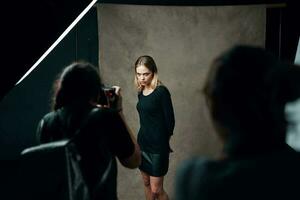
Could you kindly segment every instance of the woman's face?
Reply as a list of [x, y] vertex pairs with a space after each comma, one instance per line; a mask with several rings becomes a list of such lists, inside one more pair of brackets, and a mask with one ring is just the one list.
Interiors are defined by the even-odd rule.
[[139, 65], [136, 69], [136, 75], [138, 82], [141, 86], [148, 86], [150, 85], [153, 78], [153, 74], [148, 68], [143, 65]]

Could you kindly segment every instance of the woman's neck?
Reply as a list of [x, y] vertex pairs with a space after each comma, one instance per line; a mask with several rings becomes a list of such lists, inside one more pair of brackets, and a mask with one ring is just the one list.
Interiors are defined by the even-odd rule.
[[144, 95], [148, 95], [152, 93], [154, 89], [149, 86], [145, 86], [143, 89], [143, 91], [142, 91]]

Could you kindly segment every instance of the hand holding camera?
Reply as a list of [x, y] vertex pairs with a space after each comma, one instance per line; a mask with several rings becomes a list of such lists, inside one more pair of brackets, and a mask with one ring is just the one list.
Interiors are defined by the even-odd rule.
[[111, 87], [115, 89], [115, 99], [113, 103], [113, 108], [117, 109], [118, 111], [122, 111], [122, 103], [121, 88], [118, 86], [113, 86]]
[[110, 87], [104, 86], [101, 88], [100, 101], [99, 99], [99, 104], [105, 107], [107, 107], [115, 109], [119, 111], [123, 110], [122, 109], [122, 101], [121, 92], [120, 94], [121, 88], [118, 86], [114, 86]]

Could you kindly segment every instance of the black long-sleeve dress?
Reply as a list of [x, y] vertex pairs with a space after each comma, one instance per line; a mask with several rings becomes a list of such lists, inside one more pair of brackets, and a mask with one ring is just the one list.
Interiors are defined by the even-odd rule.
[[138, 134], [138, 142], [140, 146], [142, 151], [153, 153], [163, 153], [170, 152], [169, 138], [173, 133], [175, 122], [173, 107], [170, 94], [168, 90], [164, 85], [160, 85], [149, 95], [145, 96], [142, 92], [138, 94], [138, 98], [137, 109], [139, 114], [140, 120], [140, 128]]

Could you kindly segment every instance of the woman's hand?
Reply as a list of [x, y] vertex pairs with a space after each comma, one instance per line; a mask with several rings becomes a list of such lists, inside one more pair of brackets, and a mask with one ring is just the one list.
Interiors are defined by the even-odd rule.
[[115, 96], [116, 94], [114, 101], [110, 104], [112, 108], [114, 108], [118, 110], [118, 111], [122, 111], [122, 103], [121, 88], [118, 86], [112, 86], [112, 88], [115, 88]]
[[121, 96], [121, 88], [118, 86], [112, 86], [112, 88], [115, 88], [115, 93], [116, 95]]

